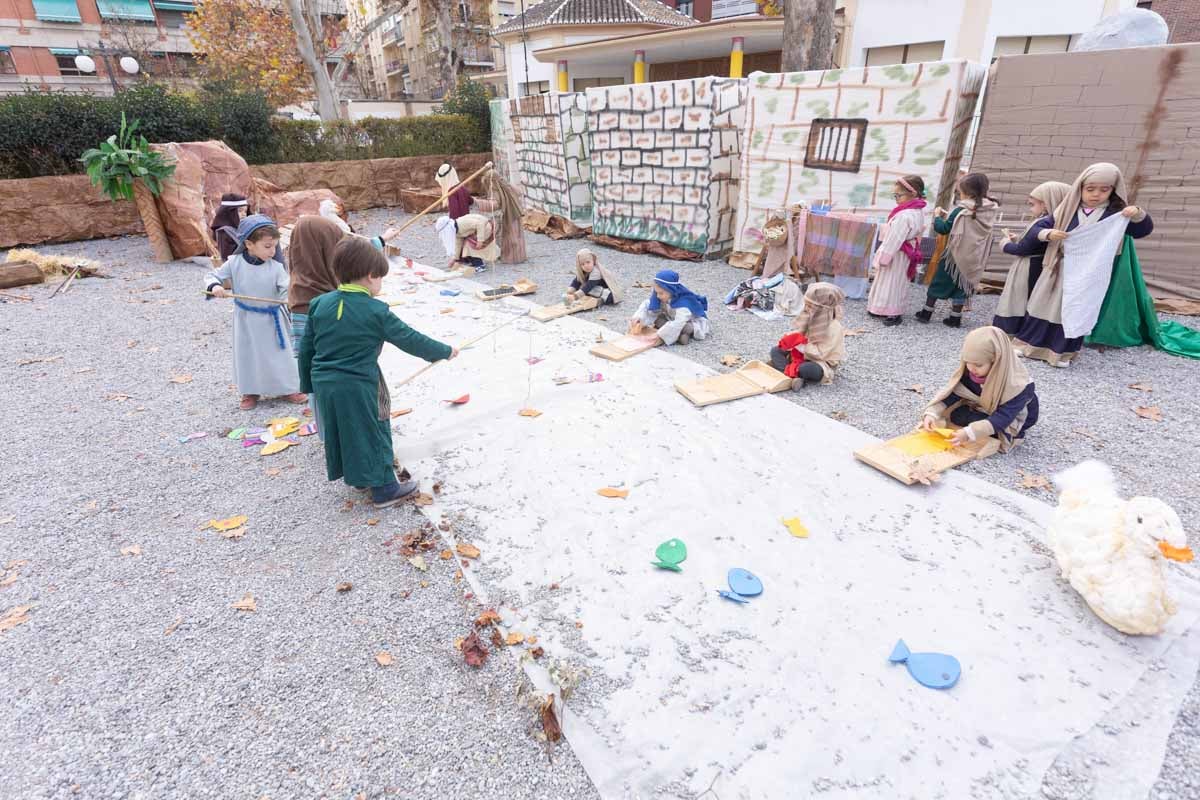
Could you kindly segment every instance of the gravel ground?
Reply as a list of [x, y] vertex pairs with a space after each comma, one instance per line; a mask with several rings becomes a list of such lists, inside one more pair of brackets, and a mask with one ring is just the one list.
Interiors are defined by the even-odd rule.
[[[567, 745], [550, 751], [536, 737], [534, 716], [512, 699], [519, 672], [512, 659], [492, 657], [481, 672], [466, 668], [452, 645], [480, 610], [449, 563], [431, 557], [429, 574], [419, 573], [381, 544], [421, 523], [411, 510], [370, 511], [343, 487], [322, 481], [321, 451], [311, 440], [267, 461], [215, 436], [220, 430], [295, 410], [269, 404], [252, 413], [238, 412], [230, 378], [229, 307], [197, 300], [201, 267], [152, 264], [145, 240], [129, 238], [41, 248], [92, 257], [108, 265], [116, 279], [79, 281], [67, 295], [47, 301], [50, 288], [24, 289], [34, 304], [0, 303], [0, 401], [10, 422], [0, 436], [11, 477], [0, 503], [0, 565], [23, 559], [14, 584], [0, 588], [0, 611], [31, 603], [30, 622], [0, 635], [0, 694], [9, 699], [0, 726], [7, 796], [300, 797], [596, 797], [595, 791]], [[1044, 477], [1090, 456], [1113, 465], [1127, 494], [1154, 495], [1174, 505], [1191, 532], [1200, 529], [1196, 450], [1198, 363], [1142, 348], [1087, 352], [1067, 371], [1029, 362], [1042, 402], [1042, 420], [1016, 454], [963, 467], [998, 485], [1017, 489], [1021, 470]], [[892, 436], [913, 426], [927, 397], [953, 370], [963, 333], [938, 324], [885, 329], [856, 301], [847, 306], [849, 359], [833, 385], [790, 394], [791, 399], [877, 436]], [[673, 264], [692, 288], [710, 297], [714, 335], [679, 352], [715, 369], [725, 353], [762, 359], [789, 324], [727, 311], [718, 301], [746, 272], [708, 262]], [[1200, 746], [1200, 681], [1180, 713], [1153, 798], [1200, 798], [1194, 766]], [[530, 263], [483, 274], [488, 284], [529, 276], [541, 285], [535, 303], [557, 302], [581, 243], [528, 235]], [[630, 283], [650, 280], [668, 261], [601, 249], [601, 257]], [[402, 238], [406, 255], [439, 267], [444, 259], [430, 225], [419, 223]], [[249, 514], [246, 537], [232, 541], [196, 529], [208, 519]], [[637, 289], [627, 306], [593, 313], [592, 319], [620, 331], [644, 289]], [[965, 320], [971, 328], [989, 321], [996, 297], [977, 297]], [[374, 233], [400, 216], [381, 209], [358, 216], [354, 223]], [[248, 591], [258, 600], [255, 614], [229, 608]], [[1136, 406], [1159, 406], [1163, 422], [1140, 419]], [[373, 656], [384, 649], [396, 658], [392, 667], [377, 667]], [[177, 440], [196, 430], [210, 436], [182, 445]], [[17, 366], [18, 360], [56, 356], [56, 361]], [[342, 580], [355, 584], [347, 595], [333, 589]], [[177, 374], [192, 374], [189, 384], [168, 382]]]
[[[513, 698], [520, 671], [509, 655], [494, 653], [480, 671], [467, 667], [453, 645], [481, 610], [453, 562], [428, 554], [429, 573], [420, 573], [383, 543], [423, 522], [411, 507], [376, 512], [343, 485], [324, 482], [322, 453], [315, 439], [268, 459], [218, 436], [220, 430], [295, 412], [297, 407], [269, 404], [241, 413], [230, 382], [231, 306], [199, 298], [202, 268], [188, 263], [153, 265], [144, 239], [122, 239], [45, 249], [87, 255], [110, 265], [114, 280], [84, 279], [52, 301], [46, 287], [22, 289], [35, 303], [0, 303], [0, 405], [5, 411], [0, 447], [7, 465], [0, 507], [0, 579], [16, 574], [15, 582], [0, 589], [0, 616], [15, 606], [32, 605], [27, 623], [1, 633], [0, 798], [176, 798], [598, 798], [568, 744], [547, 748], [533, 713]], [[198, 528], [209, 519], [248, 514], [245, 537], [230, 541]], [[249, 591], [257, 602], [254, 614], [230, 608]], [[205, 430], [209, 436], [182, 445], [177, 437]], [[374, 656], [386, 650], [395, 660], [379, 667]], [[19, 359], [58, 358], [18, 367]], [[182, 373], [194, 377], [186, 384], [168, 382]], [[9, 561], [27, 562], [4, 573]]]

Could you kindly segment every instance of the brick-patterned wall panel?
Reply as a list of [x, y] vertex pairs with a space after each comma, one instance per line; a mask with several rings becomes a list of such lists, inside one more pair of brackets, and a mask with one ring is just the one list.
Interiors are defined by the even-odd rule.
[[513, 137], [512, 119], [506, 99], [492, 99], [490, 103], [490, 110], [493, 150], [493, 162], [498, 173], [521, 195], [524, 191], [517, 160], [517, 154]]
[[[724, 159], [720, 163], [726, 174], [720, 183], [714, 179], [714, 152], [720, 150], [723, 131], [714, 129], [718, 96], [717, 85], [733, 84], [734, 106], [740, 81], [701, 78], [689, 80], [587, 89], [593, 190], [595, 197], [593, 232], [622, 238], [661, 242], [706, 256], [729, 244], [719, 233], [723, 216], [719, 205], [729, 192], [720, 190], [730, 182], [730, 166]], [[736, 109], [727, 107], [720, 116], [726, 126], [737, 125]], [[737, 158], [734, 144], [726, 157]]]
[[[838, 210], [881, 219], [892, 206], [891, 188], [896, 178], [910, 173], [922, 176], [933, 200], [948, 205], [974, 109], [986, 71], [981, 65], [955, 59], [950, 61], [777, 74], [757, 74], [750, 77], [739, 189], [737, 249], [751, 251], [762, 249], [757, 234], [771, 212], [799, 202], [832, 205]], [[844, 141], [861, 143], [861, 150], [841, 148], [842, 138], [836, 138], [839, 169], [805, 165], [814, 120], [834, 120], [843, 128], [863, 119], [867, 125], [861, 134], [846, 133]], [[857, 151], [858, 159], [840, 158]]]
[[582, 93], [532, 95], [507, 101], [512, 130], [512, 140], [526, 207], [566, 218], [582, 225], [591, 225], [592, 209], [586, 130], [587, 121]]
[[1154, 0], [1151, 5], [1151, 10], [1162, 16], [1167, 23], [1170, 33], [1169, 43], [1174, 44], [1180, 44], [1200, 41], [1200, 4], [1193, 0]]
[[[1152, 235], [1137, 242], [1136, 248], [1145, 278], [1154, 297], [1200, 300], [1200, 274], [1194, 253], [1200, 252], [1200, 189], [1194, 177], [1200, 169], [1200, 44], [1103, 51], [1001, 57], [995, 64], [973, 152], [971, 168], [989, 174], [992, 194], [1002, 202], [1007, 227], [1019, 232], [1028, 222], [1024, 202], [1030, 190], [1044, 181], [1055, 180], [1071, 183], [1087, 165], [1105, 160], [1120, 166], [1128, 182], [1137, 184], [1136, 203], [1150, 211], [1156, 225]], [[1002, 280], [1014, 260], [995, 249], [988, 269], [990, 276]], [[1162, 116], [1152, 136], [1147, 127], [1156, 108]]]

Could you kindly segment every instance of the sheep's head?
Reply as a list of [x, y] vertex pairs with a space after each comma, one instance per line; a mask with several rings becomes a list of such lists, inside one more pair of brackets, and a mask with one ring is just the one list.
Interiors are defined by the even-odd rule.
[[1187, 547], [1186, 534], [1178, 514], [1169, 506], [1159, 499], [1146, 497], [1134, 497], [1127, 501], [1125, 511], [1125, 521], [1132, 537], [1139, 545], [1160, 553], [1170, 559], [1180, 561], [1190, 561], [1193, 556], [1192, 551]]

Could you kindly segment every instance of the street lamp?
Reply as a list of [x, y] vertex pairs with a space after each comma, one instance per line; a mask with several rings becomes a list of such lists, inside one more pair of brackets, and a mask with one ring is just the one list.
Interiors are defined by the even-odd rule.
[[[110, 82], [115, 95], [120, 91], [113, 59], [120, 57], [116, 62], [124, 73], [132, 76], [140, 73], [140, 64], [136, 59], [128, 55], [122, 56], [121, 51], [112, 49], [102, 42], [92, 46], [85, 48], [77, 44], [77, 49], [90, 51], [101, 57], [104, 61]], [[82, 53], [74, 58], [76, 66], [81, 72], [94, 73], [96, 69], [95, 59]]]

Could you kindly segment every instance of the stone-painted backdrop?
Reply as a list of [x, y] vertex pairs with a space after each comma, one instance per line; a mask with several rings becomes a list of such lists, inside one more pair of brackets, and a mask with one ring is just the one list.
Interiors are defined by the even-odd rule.
[[[980, 65], [962, 60], [778, 74], [757, 73], [750, 75], [738, 210], [737, 250], [758, 252], [762, 245], [756, 234], [771, 211], [802, 201], [809, 204], [832, 203], [836, 210], [880, 218], [893, 207], [892, 186], [897, 177], [913, 173], [925, 179], [930, 205], [949, 207], [963, 148], [986, 70]], [[814, 120], [834, 120], [840, 126], [864, 122], [860, 164], [849, 172], [804, 165]], [[844, 155], [855, 148], [837, 148]], [[856, 140], [848, 133], [847, 144]]]
[[736, 184], [740, 160], [741, 129], [744, 125], [746, 81], [710, 78], [587, 89], [595, 210], [593, 232], [628, 239], [658, 241], [706, 256], [730, 249], [736, 227]]
[[523, 189], [513, 138], [512, 119], [509, 112], [508, 99], [492, 99], [489, 104], [490, 110], [493, 150], [493, 162], [496, 170], [521, 196]]
[[566, 218], [581, 226], [590, 226], [592, 222], [591, 172], [588, 148], [586, 100], [582, 93], [562, 93], [524, 97], [507, 101], [512, 133], [512, 141], [526, 208], [535, 209]]

